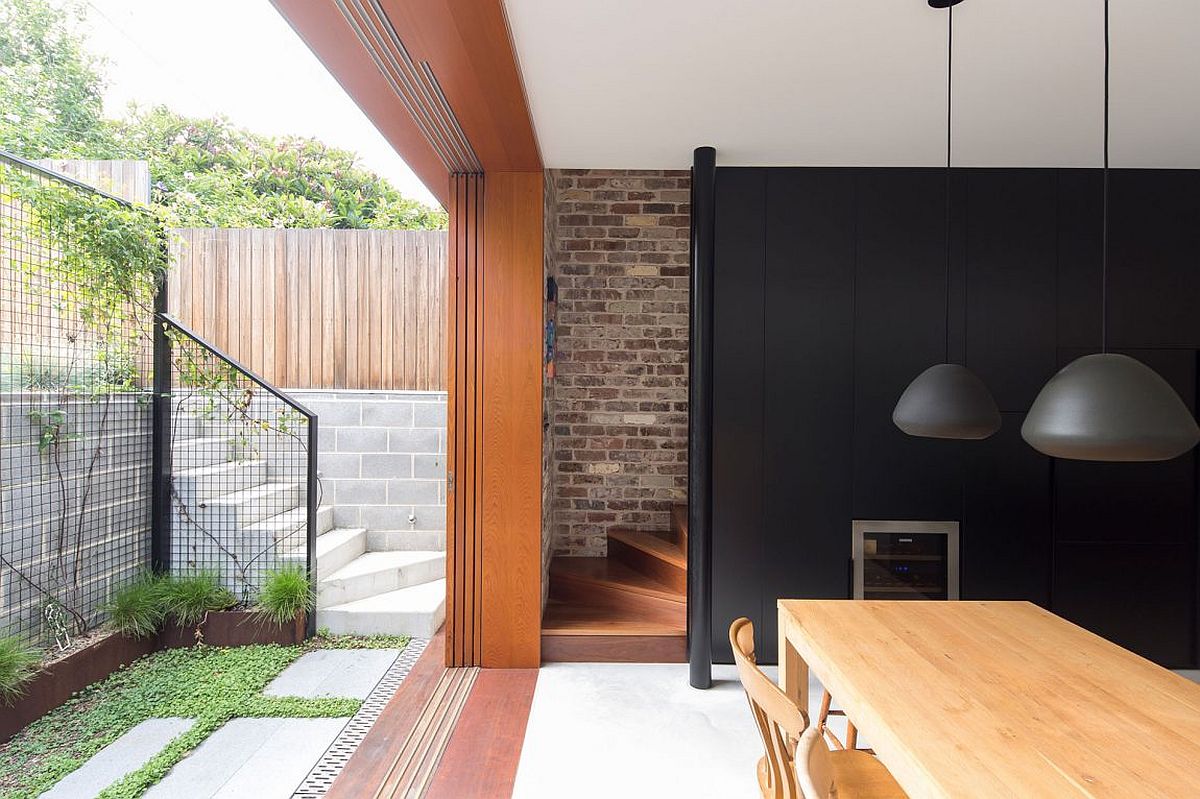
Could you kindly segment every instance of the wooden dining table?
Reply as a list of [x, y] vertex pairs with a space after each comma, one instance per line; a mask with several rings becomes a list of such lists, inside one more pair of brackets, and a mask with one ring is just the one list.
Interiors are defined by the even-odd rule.
[[1051, 797], [1200, 798], [1200, 686], [1029, 602], [784, 600], [778, 601], [780, 685], [802, 707], [807, 708], [809, 670], [831, 694], [910, 797]]

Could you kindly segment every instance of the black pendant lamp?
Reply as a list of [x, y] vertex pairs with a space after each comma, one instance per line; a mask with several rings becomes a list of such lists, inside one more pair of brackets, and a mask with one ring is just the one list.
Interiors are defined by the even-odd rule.
[[952, 66], [953, 62], [953, 6], [962, 0], [928, 0], [933, 8], [948, 8], [947, 148], [946, 167], [946, 362], [929, 367], [914, 379], [902, 394], [893, 412], [893, 422], [906, 434], [919, 437], [950, 439], [986, 439], [1001, 427], [1001, 416], [992, 395], [984, 383], [964, 365], [949, 362], [949, 285], [951, 261], [950, 245], [951, 223]]
[[1044, 386], [1031, 407], [1020, 433], [1034, 449], [1053, 457], [1078, 460], [1120, 462], [1169, 460], [1191, 450], [1200, 440], [1200, 427], [1179, 396], [1159, 374], [1133, 357], [1107, 352], [1107, 285], [1109, 194], [1109, 2], [1105, 0], [1103, 227], [1102, 264], [1102, 352], [1077, 359], [1061, 370]]

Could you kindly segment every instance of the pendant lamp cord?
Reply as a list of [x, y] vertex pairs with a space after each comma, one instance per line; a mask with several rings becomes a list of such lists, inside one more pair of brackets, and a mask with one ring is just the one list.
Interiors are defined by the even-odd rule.
[[950, 345], [951, 323], [950, 318], [951, 292], [950, 288], [951, 272], [951, 192], [952, 134], [952, 77], [953, 55], [953, 4], [948, 7], [948, 30], [947, 103], [946, 165], [945, 176], [945, 351], [945, 361], [950, 363]]
[[1110, 121], [1110, 41], [1109, 0], [1104, 0], [1104, 117], [1103, 140], [1103, 213], [1102, 236], [1102, 289], [1101, 307], [1102, 336], [1102, 353], [1107, 353], [1107, 321], [1108, 309], [1107, 294], [1108, 284], [1109, 230], [1109, 179], [1110, 163], [1109, 159]]

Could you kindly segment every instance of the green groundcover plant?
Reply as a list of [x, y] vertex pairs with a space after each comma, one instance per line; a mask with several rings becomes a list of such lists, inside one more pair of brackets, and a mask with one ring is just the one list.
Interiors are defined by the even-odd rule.
[[0, 796], [10, 799], [33, 799], [86, 762], [88, 758], [138, 724], [150, 718], [179, 717], [194, 719], [196, 724], [168, 744], [144, 766], [99, 792], [101, 799], [134, 799], [163, 777], [177, 763], [229, 719], [239, 717], [349, 717], [359, 710], [359, 699], [316, 699], [264, 696], [261, 690], [305, 651], [323, 648], [403, 648], [408, 642], [407, 637], [379, 636], [364, 639], [319, 637], [301, 646], [266, 645], [231, 648], [198, 647], [160, 651], [141, 659], [79, 693], [67, 703], [30, 725], [0, 749]]

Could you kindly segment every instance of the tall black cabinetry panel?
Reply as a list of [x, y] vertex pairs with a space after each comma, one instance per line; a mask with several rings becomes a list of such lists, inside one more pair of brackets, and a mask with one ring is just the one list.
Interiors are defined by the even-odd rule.
[[[1053, 611], [1167, 667], [1189, 667], [1195, 664], [1196, 544], [1196, 452], [1169, 461], [1152, 463], [1106, 463], [1055, 461], [1055, 531]], [[1196, 396], [1196, 351], [1174, 350], [1117, 350], [1145, 362], [1170, 382], [1194, 413]], [[1059, 356], [1064, 364], [1085, 352], [1065, 349]]]
[[960, 214], [963, 243], [966, 362], [991, 389], [1003, 416], [1002, 429], [988, 440], [966, 444], [963, 480], [964, 513], [961, 534], [961, 595], [968, 599], [1021, 599], [1049, 605], [1051, 547], [1050, 460], [1028, 447], [1019, 434], [1024, 414], [1043, 385], [1056, 372], [1058, 237], [1056, 227], [1057, 170], [1021, 169], [972, 169], [961, 172], [964, 189]]
[[1049, 607], [1051, 549], [1053, 544], [1050, 482], [1051, 472], [1050, 459], [1029, 447], [1019, 435], [1024, 413], [1003, 413], [1002, 429], [990, 438], [970, 445], [964, 477], [964, 515], [961, 533], [961, 596], [965, 599], [1026, 600]]
[[846, 400], [853, 392], [853, 340], [845, 332], [853, 329], [855, 172], [837, 169], [782, 169], [769, 172], [767, 181], [765, 313], [765, 370], [764, 509], [766, 545], [762, 553], [762, 653], [774, 662], [777, 631], [776, 600], [781, 597], [847, 598], [851, 469], [852, 410]]
[[966, 193], [964, 206], [967, 363], [990, 388], [1001, 412], [1024, 413], [1056, 370], [1056, 296], [1057, 276], [1056, 195], [1057, 171], [1046, 169], [974, 169], [965, 171]]
[[1110, 177], [1109, 343], [1117, 347], [1200, 347], [1200, 170], [1117, 170]]
[[[894, 406], [909, 382], [927, 367], [946, 361], [946, 302], [945, 175], [941, 170], [867, 169], [858, 171], [856, 226], [856, 295], [853, 327], [842, 330], [854, 340], [853, 433], [853, 493], [851, 518], [880, 519], [955, 520], [961, 517], [962, 446], [957, 442], [909, 437], [890, 421]], [[850, 545], [849, 517], [837, 536], [844, 549]]]
[[763, 645], [761, 591], [764, 578], [762, 558], [765, 530], [763, 511], [764, 373], [765, 334], [764, 317], [764, 249], [766, 169], [718, 168], [715, 195], [713, 338], [712, 611], [712, 641], [714, 662], [732, 662], [727, 633], [731, 620], [745, 615], [755, 622], [758, 651], [774, 653], [774, 647]]

